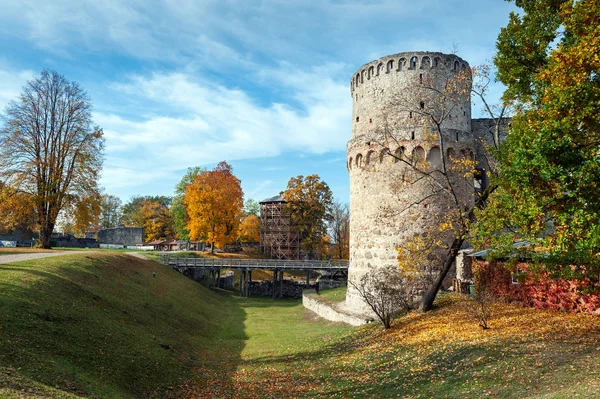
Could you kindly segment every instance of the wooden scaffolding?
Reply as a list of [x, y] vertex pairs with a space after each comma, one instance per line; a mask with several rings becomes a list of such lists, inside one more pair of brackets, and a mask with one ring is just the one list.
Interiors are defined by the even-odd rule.
[[291, 221], [289, 216], [285, 214], [285, 207], [286, 203], [279, 195], [260, 202], [261, 219], [260, 243], [261, 253], [272, 258], [281, 259], [300, 259], [300, 238], [298, 232], [294, 231]]

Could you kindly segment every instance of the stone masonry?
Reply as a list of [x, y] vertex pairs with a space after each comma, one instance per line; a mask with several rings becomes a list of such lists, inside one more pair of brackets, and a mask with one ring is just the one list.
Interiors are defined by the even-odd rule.
[[[424, 90], [423, 86], [443, 88], [460, 73], [464, 77], [468, 90], [454, 92], [452, 107], [447, 107], [448, 116], [442, 124], [443, 149], [448, 155], [478, 158], [477, 134], [487, 134], [489, 127], [488, 120], [471, 120], [470, 65], [458, 56], [432, 52], [405, 52], [384, 57], [364, 65], [351, 77], [350, 86], [353, 103], [352, 118], [352, 137], [347, 146], [347, 167], [350, 177], [350, 258], [349, 281], [358, 284], [362, 276], [373, 269], [397, 266], [396, 246], [416, 234], [424, 234], [434, 221], [434, 216], [444, 212], [448, 205], [435, 196], [414, 206], [411, 216], [400, 212], [400, 202], [405, 204], [427, 197], [433, 190], [430, 184], [405, 183], [409, 167], [390, 156], [389, 152], [413, 160], [419, 158], [426, 159], [431, 167], [437, 167], [441, 161], [441, 150], [437, 143], [426, 136], [428, 131], [427, 120], [419, 116], [419, 110], [431, 109], [437, 100], [431, 91]], [[365, 311], [365, 305], [350, 283], [345, 305], [357, 311]], [[464, 182], [457, 185], [459, 199], [467, 205], [474, 200], [473, 187]]]

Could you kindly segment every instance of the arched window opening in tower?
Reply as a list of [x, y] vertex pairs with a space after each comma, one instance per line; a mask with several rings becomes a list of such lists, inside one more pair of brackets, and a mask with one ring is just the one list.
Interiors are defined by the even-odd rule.
[[367, 154], [366, 161], [366, 165], [369, 165], [376, 162], [374, 162], [375, 158], [375, 151], [369, 151]]
[[359, 116], [356, 117], [356, 122], [359, 122]]
[[417, 64], [417, 58], [418, 57], [414, 56], [410, 59], [410, 67], [408, 68], [412, 69], [415, 69]]
[[404, 67], [406, 64], [406, 59], [404, 58], [400, 58], [398, 62], [398, 71], [402, 71]]
[[426, 56], [421, 59], [421, 69], [429, 69], [431, 66], [431, 62], [429, 57], [427, 56]]
[[392, 157], [392, 163], [396, 163], [401, 161], [399, 160], [402, 160], [405, 152], [405, 148], [404, 147], [400, 147], [395, 150], [394, 155], [396, 156]]
[[460, 62], [456, 61], [454, 63], [454, 71], [458, 71], [459, 69], [459, 63]]
[[425, 160], [425, 151], [422, 147], [418, 146], [413, 149], [412, 157], [412, 161], [413, 165], [417, 165], [416, 164]]
[[356, 167], [361, 168], [363, 167], [363, 159], [362, 154], [358, 154], [356, 157]]
[[447, 151], [447, 160], [452, 163], [455, 158], [455, 152], [454, 148], [450, 147]]
[[383, 163], [385, 158], [389, 151], [387, 148], [384, 148], [384, 149], [380, 151], [379, 160], [380, 163]]
[[348, 163], [348, 169], [351, 170], [352, 168], [352, 161], [353, 161], [352, 157], [350, 157]]
[[371, 77], [374, 73], [374, 67], [372, 66], [370, 66], [368, 70], [368, 76], [367, 74], [369, 81], [371, 78]]
[[420, 108], [423, 109], [425, 108], [425, 104], [422, 100], [420, 103]]
[[381, 71], [383, 68], [383, 63], [379, 63], [377, 67], [377, 75], [379, 76]]
[[394, 67], [394, 60], [390, 60], [387, 62], [386, 73], [390, 73], [390, 71], [392, 71]]
[[413, 130], [411, 133], [411, 140], [415, 140], [415, 133]]
[[441, 155], [440, 148], [436, 146], [435, 146], [431, 148], [427, 157], [427, 160], [431, 167], [435, 168], [439, 168], [442, 164], [441, 159]]

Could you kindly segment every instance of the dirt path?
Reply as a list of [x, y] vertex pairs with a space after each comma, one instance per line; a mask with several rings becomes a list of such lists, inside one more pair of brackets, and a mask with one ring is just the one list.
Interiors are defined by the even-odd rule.
[[79, 254], [86, 253], [89, 251], [59, 251], [61, 252], [43, 253], [28, 253], [18, 254], [4, 255], [0, 255], [0, 264], [17, 262], [22, 261], [31, 260], [49, 257], [59, 256], [71, 254]]
[[149, 260], [147, 256], [142, 253], [136, 252], [125, 252], [125, 254], [131, 256], [141, 259], [145, 260]]

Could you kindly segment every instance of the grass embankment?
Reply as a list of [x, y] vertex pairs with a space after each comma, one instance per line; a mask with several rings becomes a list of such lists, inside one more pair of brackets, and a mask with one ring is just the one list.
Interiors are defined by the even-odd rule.
[[[483, 331], [476, 324], [466, 301], [454, 296], [447, 296], [440, 301], [438, 309], [427, 314], [410, 314], [397, 320], [392, 329], [385, 331], [378, 325], [363, 326], [346, 335], [338, 335], [297, 344], [293, 352], [276, 351], [266, 357], [250, 343], [255, 338], [250, 334], [248, 343], [242, 353], [242, 362], [233, 380], [238, 398], [316, 397], [339, 398], [468, 398], [479, 397], [504, 398], [599, 398], [600, 391], [600, 320], [592, 316], [568, 314], [496, 304], [490, 330]], [[252, 331], [253, 317], [248, 317], [245, 331]]]
[[[172, 271], [149, 262], [116, 254], [101, 253], [88, 256], [82, 254], [0, 266], [0, 388], [0, 397], [22, 397], [22, 388], [37, 392], [24, 397], [185, 398], [387, 398], [392, 397], [415, 398], [595, 398], [600, 397], [600, 321], [597, 317], [528, 309], [502, 304], [494, 305], [491, 329], [483, 332], [474, 322], [467, 302], [454, 296], [443, 297], [435, 311], [423, 315], [414, 313], [397, 319], [391, 330], [383, 331], [379, 324], [353, 328], [313, 320], [297, 299], [276, 301], [266, 298], [240, 298], [228, 293], [216, 294]], [[322, 292], [330, 301], [337, 301], [343, 289]], [[155, 269], [160, 273], [155, 280], [150, 275]]]
[[[77, 254], [32, 261], [0, 265], [0, 398], [32, 397], [179, 398], [180, 385], [192, 377], [194, 368], [201, 364], [212, 364], [211, 354], [217, 351], [235, 364], [245, 339], [243, 321], [245, 316], [239, 307], [231, 307], [218, 296], [196, 283], [161, 265], [124, 255], [102, 252], [90, 254]], [[225, 379], [234, 369], [220, 368]], [[152, 271], [157, 271], [157, 278], [152, 277]]]

